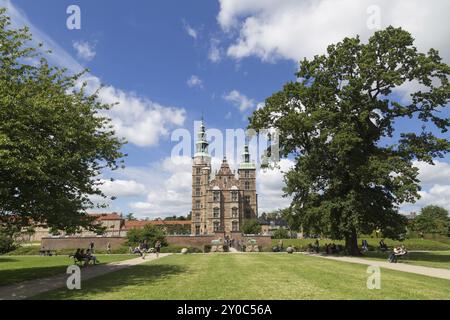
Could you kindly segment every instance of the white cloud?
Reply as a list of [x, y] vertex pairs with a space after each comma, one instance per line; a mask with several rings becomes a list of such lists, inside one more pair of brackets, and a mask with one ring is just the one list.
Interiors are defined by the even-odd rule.
[[77, 56], [82, 59], [87, 61], [91, 61], [96, 56], [95, 45], [88, 43], [90, 42], [82, 41], [74, 41], [73, 43], [73, 47], [76, 51], [77, 52]]
[[442, 185], [436, 184], [431, 188], [427, 191], [423, 191], [419, 192], [422, 197], [413, 206], [416, 207], [416, 211], [418, 211], [422, 208], [428, 205], [437, 205], [445, 208], [450, 211], [450, 185]]
[[284, 173], [293, 167], [294, 162], [288, 159], [281, 159], [279, 163], [279, 168], [271, 169], [259, 169], [257, 173], [257, 182], [259, 213], [271, 211], [288, 207], [292, 200], [291, 196], [284, 198], [282, 189], [285, 185], [284, 180]]
[[450, 56], [449, 38], [446, 31], [450, 28], [450, 23], [447, 16], [450, 11], [450, 2], [446, 0], [398, 0], [394, 1], [386, 0], [326, 0], [308, 1], [286, 0], [277, 1], [267, 0], [220, 0], [220, 11], [217, 18], [219, 23], [223, 30], [233, 36], [237, 34], [227, 51], [228, 56], [239, 59], [251, 56], [256, 56], [266, 61], [282, 58], [297, 61], [305, 57], [310, 58], [316, 54], [324, 53], [329, 44], [338, 42], [347, 36], [354, 36], [358, 33], [364, 41], [375, 31], [368, 28], [367, 23], [370, 17], [367, 11], [370, 6], [376, 5], [380, 7], [381, 28], [389, 25], [400, 26], [411, 32], [416, 39], [419, 50], [427, 50], [431, 47], [438, 49], [447, 60]]
[[418, 178], [420, 179], [422, 185], [427, 184], [446, 184], [450, 183], [450, 164], [445, 162], [437, 161], [439, 160], [434, 160], [434, 165], [431, 165], [425, 162], [416, 161], [412, 164], [419, 169], [419, 174]]
[[203, 88], [203, 82], [198, 76], [194, 75], [192, 75], [187, 81], [187, 85], [191, 88], [196, 87]]
[[210, 48], [208, 54], [208, 59], [213, 62], [216, 63], [220, 61], [221, 59], [221, 51], [219, 45], [220, 41], [216, 39], [212, 39], [211, 41]]
[[225, 100], [230, 102], [234, 105], [238, 107], [241, 112], [244, 112], [250, 109], [253, 109], [256, 105], [254, 100], [249, 98], [243, 94], [236, 90], [234, 90], [223, 96]]
[[104, 194], [110, 197], [112, 196], [117, 197], [131, 197], [140, 196], [146, 193], [146, 188], [144, 185], [133, 180], [113, 180], [115, 181], [107, 180], [101, 180], [102, 184], [100, 188]]
[[421, 198], [413, 204], [409, 203], [406, 203], [401, 206], [401, 212], [408, 212], [413, 211], [418, 212], [422, 208], [428, 205], [436, 205], [441, 206], [450, 211], [450, 163], [434, 160], [435, 165], [431, 165], [424, 162], [415, 161], [414, 166], [420, 169], [418, 178], [420, 179], [423, 190], [419, 192]]
[[195, 39], [197, 39], [198, 35], [198, 34], [197, 30], [196, 30], [188, 24], [185, 22], [183, 22], [184, 28], [188, 35], [191, 37]]
[[[129, 142], [141, 147], [158, 145], [160, 137], [166, 137], [172, 128], [183, 125], [185, 118], [185, 110], [181, 108], [163, 106], [133, 92], [128, 92], [112, 86], [106, 86], [100, 90], [99, 95], [102, 102], [107, 103], [114, 103], [119, 102], [106, 115], [112, 118], [112, 122], [118, 136], [125, 137]], [[24, 26], [28, 26], [33, 36], [33, 40], [35, 44], [40, 43], [44, 43], [44, 49], [51, 49], [52, 53], [46, 57], [50, 63], [67, 68], [72, 73], [77, 73], [83, 71], [84, 67], [47, 35], [32, 24], [25, 14], [13, 5], [10, 0], [0, 0], [0, 6], [7, 8], [7, 14], [11, 17], [12, 27], [17, 28]], [[93, 74], [88, 74], [80, 81], [86, 81], [88, 85], [88, 92], [94, 92], [102, 83], [101, 79]]]

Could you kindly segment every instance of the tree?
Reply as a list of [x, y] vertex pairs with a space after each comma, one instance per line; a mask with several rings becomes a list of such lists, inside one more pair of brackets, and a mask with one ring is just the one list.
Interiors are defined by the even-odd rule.
[[38, 48], [33, 47], [32, 38], [27, 28], [13, 29], [4, 9], [0, 9], [0, 222], [10, 220], [21, 226], [39, 223], [44, 223], [53, 228], [71, 233], [82, 227], [95, 230], [94, 219], [86, 215], [86, 210], [94, 207], [91, 196], [105, 196], [100, 189], [101, 181], [98, 177], [103, 169], [115, 170], [122, 166], [123, 161], [118, 160], [124, 156], [120, 151], [124, 141], [116, 138], [109, 119], [104, 114], [111, 106], [99, 102], [98, 93], [87, 94], [87, 84], [81, 84], [84, 73], [69, 76], [64, 69], [50, 66]]
[[290, 208], [286, 208], [281, 210], [280, 211], [280, 215], [284, 221], [286, 221], [287, 224], [289, 228], [291, 238], [293, 232], [298, 232], [301, 226], [301, 223], [300, 214]]
[[279, 227], [281, 228], [276, 229], [273, 234], [272, 238], [275, 239], [284, 239], [289, 238], [289, 233], [287, 229], [283, 227]]
[[151, 225], [152, 224], [146, 224], [142, 229], [134, 228], [127, 232], [127, 243], [132, 246], [134, 246], [146, 241], [148, 242], [149, 246], [154, 247], [155, 243], [159, 240], [164, 247], [167, 243], [164, 231], [160, 227]]
[[450, 224], [449, 212], [444, 208], [434, 205], [430, 205], [423, 208], [418, 216], [414, 220], [414, 226], [416, 230], [425, 233], [430, 233], [443, 235], [447, 235]]
[[242, 226], [242, 232], [245, 234], [259, 234], [261, 231], [261, 226], [257, 219], [248, 219], [247, 221], [246, 219]]
[[125, 218], [127, 221], [135, 221], [137, 220], [134, 215], [134, 213], [128, 213]]
[[[397, 238], [405, 231], [406, 219], [398, 213], [398, 205], [404, 202], [414, 202], [419, 196], [418, 169], [413, 166], [413, 159], [433, 164], [433, 158], [442, 157], [450, 150], [449, 140], [437, 136], [447, 132], [450, 122], [449, 118], [441, 118], [438, 113], [447, 107], [450, 91], [448, 80], [449, 66], [442, 61], [437, 51], [431, 48], [426, 54], [418, 52], [413, 44], [414, 40], [408, 32], [399, 28], [388, 27], [375, 33], [365, 44], [358, 38], [346, 38], [341, 42], [329, 46], [326, 54], [301, 61], [296, 81], [287, 83], [284, 88], [267, 99], [264, 107], [254, 112], [250, 119], [250, 127], [259, 130], [267, 128], [277, 129], [281, 156], [293, 158], [295, 166], [285, 174], [285, 193], [293, 196], [292, 209], [299, 214], [304, 231], [324, 234], [336, 239], [345, 239], [347, 253], [358, 255], [357, 233], [369, 233], [376, 228], [380, 228], [385, 236]], [[394, 91], [404, 84], [415, 89], [408, 98], [400, 98]], [[407, 121], [412, 118], [424, 124], [422, 128], [416, 124], [394, 128], [396, 121]], [[418, 132], [408, 132], [406, 128], [412, 128]]]

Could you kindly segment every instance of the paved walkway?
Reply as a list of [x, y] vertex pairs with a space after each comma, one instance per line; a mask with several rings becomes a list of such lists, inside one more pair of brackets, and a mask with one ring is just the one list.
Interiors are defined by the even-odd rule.
[[345, 262], [355, 263], [374, 266], [378, 266], [382, 268], [412, 273], [433, 277], [445, 279], [450, 280], [450, 270], [446, 269], [420, 266], [402, 263], [392, 263], [355, 257], [325, 256], [327, 255], [316, 254], [302, 253], [302, 254], [333, 260]]
[[[17, 300], [26, 299], [41, 293], [52, 290], [66, 287], [66, 282], [70, 274], [59, 274], [51, 277], [40, 279], [31, 280], [12, 285], [4, 286], [0, 287], [0, 300]], [[156, 255], [150, 254], [152, 255], [147, 255], [145, 259], [142, 259], [141, 257], [102, 265], [92, 266], [81, 268], [81, 286], [83, 286], [83, 281], [97, 277], [105, 274], [123, 269], [156, 259]], [[160, 253], [160, 258], [170, 255], [170, 254]]]

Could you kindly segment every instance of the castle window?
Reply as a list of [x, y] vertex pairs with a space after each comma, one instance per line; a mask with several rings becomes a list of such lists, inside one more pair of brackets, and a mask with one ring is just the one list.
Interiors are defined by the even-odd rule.
[[232, 208], [232, 218], [237, 218], [238, 216], [238, 208]]
[[244, 171], [244, 176], [245, 178], [249, 178], [250, 176], [250, 175], [249, 171]]
[[200, 177], [196, 177], [196, 178], [195, 182], [196, 180], [196, 185], [200, 185], [201, 184], [201, 180]]
[[250, 203], [250, 198], [251, 200], [250, 196], [245, 196], [244, 199], [245, 203]]
[[195, 227], [195, 234], [198, 235], [200, 234], [200, 227], [201, 226], [197, 225]]
[[245, 212], [245, 218], [247, 219], [251, 218], [251, 210], [250, 209], [246, 209]]
[[195, 216], [195, 217], [197, 221], [200, 220], [200, 213], [196, 213]]
[[233, 221], [232, 224], [232, 231], [235, 231], [233, 232], [239, 231], [239, 226], [238, 221]]
[[238, 200], [238, 192], [236, 191], [232, 191], [231, 193], [232, 199], [231, 201], [233, 202], [237, 202]]
[[200, 188], [196, 188], [195, 190], [195, 194], [196, 196], [200, 196], [201, 195]]
[[244, 189], [246, 190], [250, 190], [250, 182], [246, 181], [245, 181], [244, 185]]
[[195, 203], [195, 209], [201, 209], [201, 201], [197, 200]]
[[218, 191], [214, 191], [213, 194], [213, 201], [215, 202], [219, 202], [220, 200], [220, 192]]
[[216, 220], [213, 224], [214, 228], [214, 231], [219, 231], [220, 227], [220, 223], [217, 221]]
[[201, 168], [196, 168], [196, 174], [199, 175], [201, 174]]
[[220, 218], [220, 209], [218, 208], [214, 208], [213, 211], [213, 217], [216, 218]]

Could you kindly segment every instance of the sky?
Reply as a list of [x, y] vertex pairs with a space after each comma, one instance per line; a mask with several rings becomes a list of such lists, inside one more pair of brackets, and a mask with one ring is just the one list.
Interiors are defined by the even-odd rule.
[[[69, 72], [77, 72], [85, 68], [90, 70], [87, 78], [90, 89], [104, 84], [99, 97], [106, 103], [120, 102], [109, 114], [118, 135], [127, 139], [128, 143], [122, 150], [128, 155], [125, 169], [114, 172], [104, 172], [102, 189], [107, 195], [117, 197], [105, 211], [117, 211], [126, 214], [132, 212], [139, 218], [152, 218], [187, 214], [191, 208], [191, 159], [188, 154], [173, 157], [172, 153], [179, 141], [174, 138], [181, 128], [194, 136], [194, 122], [204, 116], [206, 127], [221, 130], [247, 128], [249, 115], [264, 103], [265, 99], [282, 88], [284, 83], [295, 80], [294, 74], [301, 59], [325, 52], [327, 45], [358, 34], [365, 41], [376, 29], [391, 25], [404, 27], [414, 35], [419, 50], [426, 51], [431, 47], [438, 49], [446, 64], [450, 59], [449, 20], [450, 2], [446, 0], [357, 0], [206, 0], [166, 1], [50, 0], [0, 0], [0, 6], [7, 7], [14, 26], [28, 25], [37, 42], [41, 42], [53, 52], [48, 58], [51, 63], [68, 68]], [[427, 204], [438, 204], [450, 210], [450, 157], [435, 160], [435, 166], [418, 163], [422, 188], [421, 199], [414, 204], [401, 205], [401, 212], [417, 211]], [[283, 197], [283, 173], [293, 165], [291, 160], [283, 159], [276, 170], [258, 170], [257, 190], [259, 195], [259, 213], [289, 206], [289, 198]], [[72, 4], [80, 9], [80, 29], [69, 28], [67, 23], [73, 16]], [[396, 99], [408, 99], [410, 91], [416, 88], [413, 82], [395, 91]], [[398, 122], [399, 129], [407, 130], [420, 127], [417, 121]], [[228, 155], [231, 165], [235, 166], [239, 160], [238, 155]], [[220, 165], [221, 159], [213, 159], [214, 169]]]

